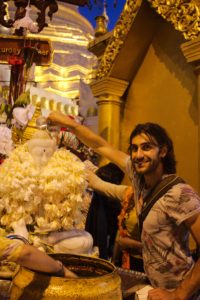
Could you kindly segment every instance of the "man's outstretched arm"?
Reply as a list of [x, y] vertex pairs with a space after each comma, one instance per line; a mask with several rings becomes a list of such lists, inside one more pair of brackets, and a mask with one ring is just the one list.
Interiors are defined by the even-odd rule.
[[0, 236], [0, 260], [5, 260], [15, 262], [20, 265], [31, 269], [37, 271], [48, 273], [53, 276], [60, 276], [73, 278], [77, 278], [77, 275], [72, 272], [62, 265], [61, 261], [56, 261], [45, 253], [30, 245], [24, 244], [18, 240], [11, 240], [8, 238]]
[[57, 124], [70, 128], [79, 139], [85, 144], [94, 150], [94, 151], [110, 160], [111, 161], [116, 164], [122, 169], [124, 170], [126, 165], [126, 160], [129, 156], [123, 152], [118, 150], [111, 146], [108, 142], [85, 126], [78, 123], [74, 120], [67, 116], [61, 113], [57, 112], [51, 112], [47, 119], [47, 121], [53, 123], [53, 124]]
[[20, 264], [22, 266], [32, 269], [32, 270], [44, 272], [48, 274], [49, 273], [52, 275], [57, 276], [56, 274], [62, 273], [64, 274], [60, 274], [60, 276], [72, 278], [77, 278], [78, 276], [72, 272], [62, 265], [62, 263], [53, 259], [45, 253], [40, 251], [36, 248], [32, 246], [28, 245], [23, 245], [23, 246], [16, 261], [16, 263]]

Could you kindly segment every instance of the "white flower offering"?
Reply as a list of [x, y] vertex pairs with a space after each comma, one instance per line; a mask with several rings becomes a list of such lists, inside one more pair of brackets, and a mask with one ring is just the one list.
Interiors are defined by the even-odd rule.
[[8, 156], [13, 148], [12, 134], [10, 129], [5, 126], [0, 126], [0, 154], [2, 154]]
[[85, 176], [85, 166], [75, 155], [64, 149], [58, 149], [57, 151], [53, 140], [47, 137], [47, 133], [45, 131], [42, 138], [41, 133], [37, 134], [34, 138], [25, 144], [17, 147], [4, 162], [0, 167], [0, 224], [6, 227], [7, 231], [11, 231], [12, 225], [23, 219], [26, 225], [30, 224], [34, 226], [34, 231], [40, 233], [63, 230], [69, 230], [73, 228], [80, 228], [85, 218], [81, 208], [84, 206], [84, 198], [87, 183]]

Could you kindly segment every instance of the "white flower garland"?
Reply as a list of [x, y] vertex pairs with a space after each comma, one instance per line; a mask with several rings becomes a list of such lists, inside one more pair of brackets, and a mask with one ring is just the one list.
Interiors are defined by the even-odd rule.
[[13, 148], [12, 135], [12, 133], [10, 129], [5, 126], [0, 126], [0, 154], [2, 154], [8, 156]]
[[64, 149], [57, 150], [51, 158], [46, 166], [41, 169], [36, 168], [33, 160], [28, 151], [27, 144], [17, 147], [0, 167], [0, 221], [9, 231], [13, 221], [14, 222], [24, 218], [26, 224], [31, 224], [35, 226], [35, 232], [46, 232], [60, 230], [67, 230], [75, 227], [79, 227], [84, 218], [81, 209], [83, 205], [84, 193], [86, 188], [85, 171], [85, 166], [75, 155]]

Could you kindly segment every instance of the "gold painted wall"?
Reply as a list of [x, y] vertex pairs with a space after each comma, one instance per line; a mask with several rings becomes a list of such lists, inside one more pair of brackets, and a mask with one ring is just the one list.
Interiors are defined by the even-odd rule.
[[196, 80], [192, 66], [188, 65], [180, 49], [180, 44], [184, 42], [180, 33], [176, 31], [167, 23], [163, 21], [160, 26], [144, 59], [142, 64], [130, 86], [124, 106], [122, 115], [121, 140], [121, 148], [126, 151], [128, 146], [128, 138], [133, 128], [136, 124], [150, 121], [158, 123], [167, 129], [174, 143], [176, 158], [178, 162], [177, 167], [178, 174], [181, 176], [196, 189], [198, 189], [198, 122], [197, 107]]

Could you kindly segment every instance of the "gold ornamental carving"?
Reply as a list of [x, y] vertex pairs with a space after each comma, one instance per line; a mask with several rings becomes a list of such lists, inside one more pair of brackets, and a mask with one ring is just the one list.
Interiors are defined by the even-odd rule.
[[193, 39], [197, 37], [200, 31], [200, 1], [198, 0], [148, 0], [153, 8], [165, 19], [173, 24], [173, 25], [178, 31], [182, 32], [185, 38], [185, 39], [189, 40]]
[[108, 75], [108, 74], [111, 69], [113, 63], [121, 48], [130, 29], [137, 13], [138, 12], [142, 2], [142, 0], [127, 0], [123, 10], [117, 23], [114, 29], [113, 33], [107, 46], [104, 54], [100, 63], [96, 76], [97, 79], [100, 79]]
[[[198, 35], [200, 31], [200, 0], [148, 0], [153, 8], [165, 19], [173, 24], [174, 28], [183, 33], [184, 37], [188, 40], [195, 39]], [[100, 79], [106, 77], [109, 73], [115, 59], [123, 45], [126, 37], [132, 25], [142, 3], [142, 0], [127, 0], [123, 10], [119, 19], [114, 29], [113, 33], [107, 46], [104, 54], [100, 62], [99, 67], [96, 74], [96, 79]]]

